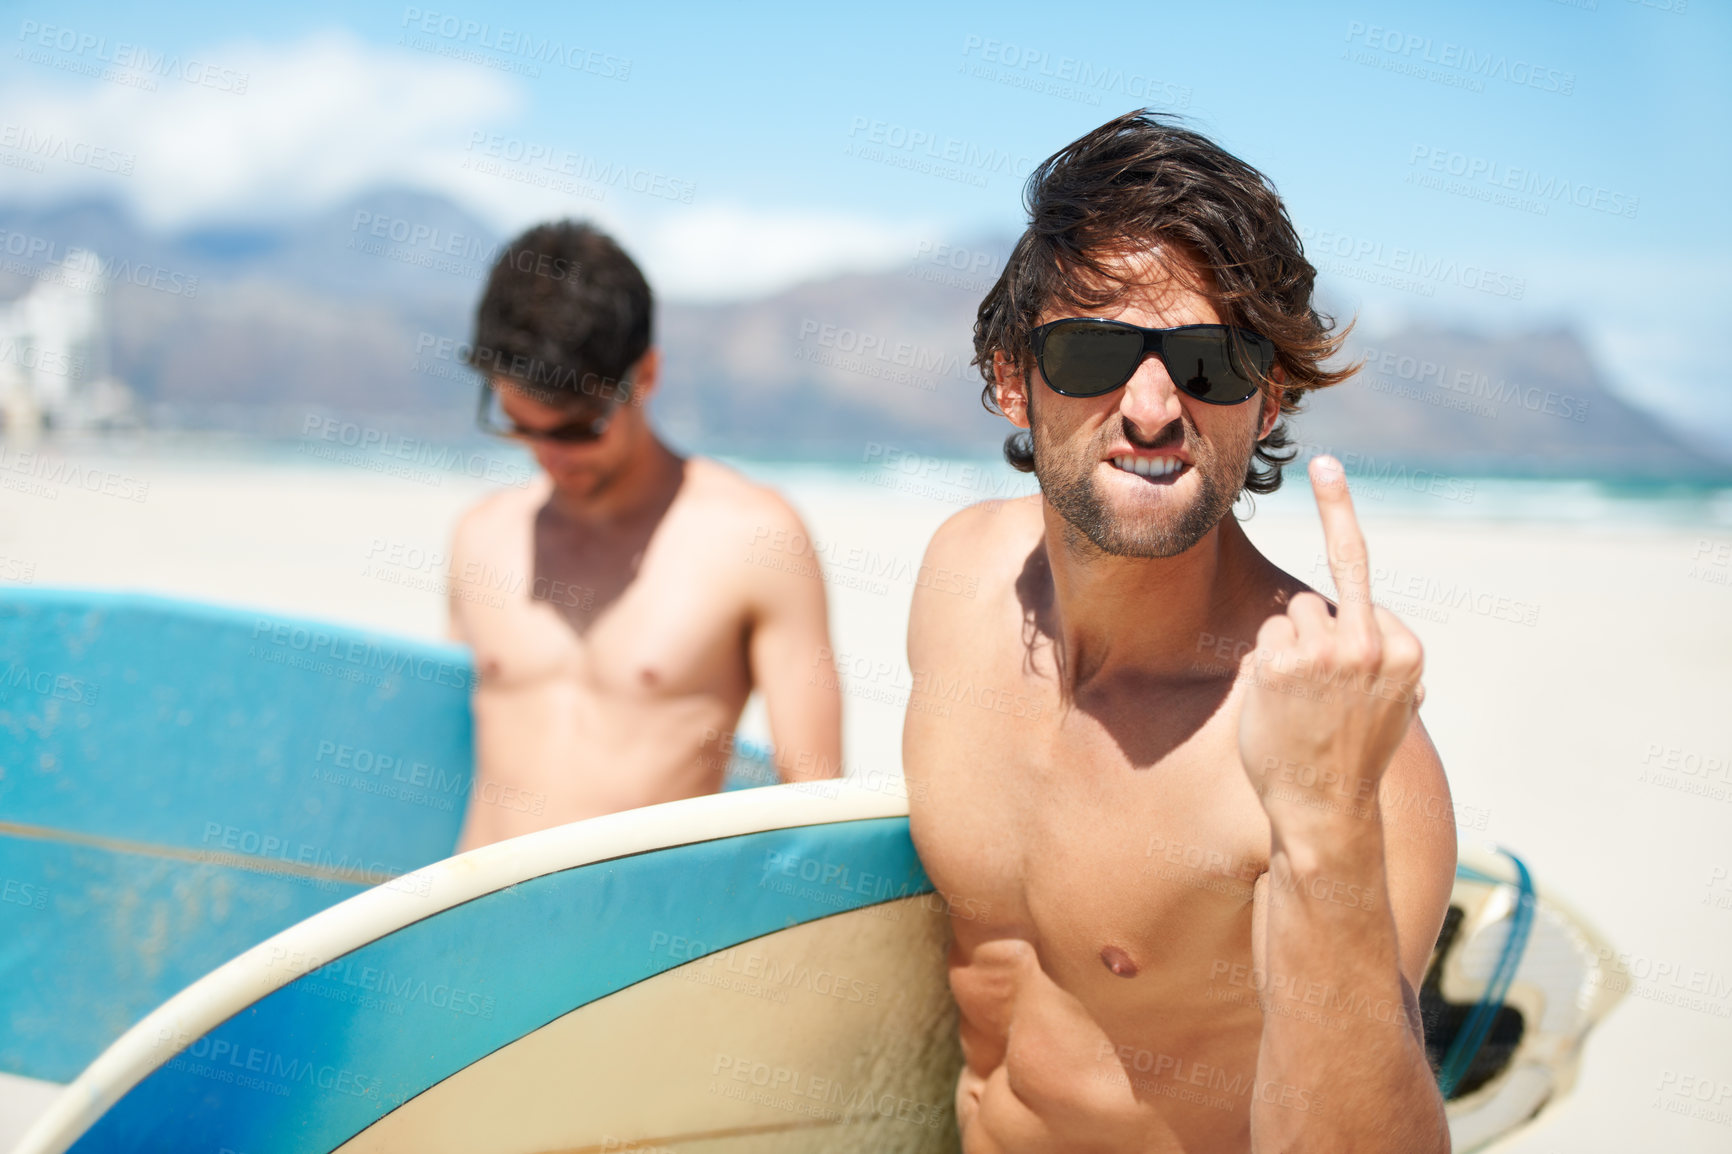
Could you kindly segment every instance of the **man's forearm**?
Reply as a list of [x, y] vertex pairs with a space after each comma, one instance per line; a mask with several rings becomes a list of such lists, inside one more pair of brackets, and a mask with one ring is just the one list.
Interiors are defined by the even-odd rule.
[[1253, 1152], [1448, 1152], [1449, 1140], [1445, 1114], [1424, 1052], [1417, 1000], [1400, 973], [1396, 926], [1386, 895], [1382, 826], [1376, 813], [1307, 824], [1302, 832], [1276, 835], [1270, 858], [1264, 950], [1266, 972], [1256, 977], [1265, 1011], [1252, 1116]]

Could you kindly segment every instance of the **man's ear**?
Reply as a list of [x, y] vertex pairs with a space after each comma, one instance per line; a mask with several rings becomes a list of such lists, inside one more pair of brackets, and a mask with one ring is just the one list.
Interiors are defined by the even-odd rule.
[[1281, 402], [1285, 388], [1285, 374], [1280, 366], [1276, 364], [1270, 375], [1273, 387], [1264, 391], [1260, 401], [1261, 413], [1257, 441], [1267, 437], [1281, 416]]
[[641, 406], [646, 403], [653, 392], [659, 380], [660, 357], [658, 348], [650, 347], [627, 374], [632, 384], [631, 403]]
[[1002, 351], [995, 350], [993, 354], [994, 395], [997, 405], [1014, 426], [1025, 429], [1031, 428], [1028, 409], [1028, 376], [1018, 372], [1016, 367]]

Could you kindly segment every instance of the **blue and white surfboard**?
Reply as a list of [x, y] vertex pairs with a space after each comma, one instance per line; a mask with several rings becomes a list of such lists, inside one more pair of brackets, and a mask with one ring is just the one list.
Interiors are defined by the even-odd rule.
[[690, 1149], [916, 1151], [956, 1149], [952, 1093], [960, 1057], [944, 970], [945, 916], [914, 854], [901, 799], [826, 783], [729, 793], [604, 817], [499, 843], [398, 878], [310, 918], [234, 959], [145, 1018], [96, 1061], [40, 1121], [21, 1151], [507, 1151]]

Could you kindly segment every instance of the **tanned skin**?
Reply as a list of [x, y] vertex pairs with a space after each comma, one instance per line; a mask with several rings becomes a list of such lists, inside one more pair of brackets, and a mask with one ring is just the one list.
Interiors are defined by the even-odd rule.
[[[655, 436], [641, 407], [656, 387], [659, 360], [652, 348], [632, 371], [632, 402], [619, 406], [601, 439], [588, 445], [530, 441], [543, 474], [534, 484], [486, 499], [461, 518], [451, 551], [451, 635], [472, 647], [480, 682], [473, 699], [477, 767], [459, 850], [601, 814], [714, 792], [721, 787], [735, 725], [754, 686], [762, 692], [784, 780], [832, 777], [840, 771], [840, 703], [830, 654], [824, 581], [816, 564], [753, 564], [754, 548], [764, 541], [808, 538], [799, 517], [779, 495], [710, 460], [677, 456]], [[546, 431], [571, 421], [574, 411], [513, 388], [507, 378], [495, 378], [503, 410], [522, 428]]]
[[[979, 597], [965, 603], [915, 590], [908, 646], [916, 686], [903, 739], [913, 838], [934, 886], [949, 899], [954, 940], [948, 963], [966, 1061], [955, 1098], [966, 1154], [1207, 1151], [1442, 1152], [1450, 1147], [1444, 1110], [1425, 1056], [1415, 995], [1448, 905], [1456, 854], [1453, 826], [1396, 799], [1449, 796], [1441, 763], [1417, 715], [1423, 654], [1414, 634], [1370, 600], [1364, 543], [1338, 462], [1318, 457], [1309, 470], [1340, 605], [1333, 605], [1259, 554], [1229, 512], [1181, 552], [1151, 556], [1212, 487], [1236, 494], [1255, 442], [1280, 416], [1274, 388], [1234, 407], [1205, 405], [1177, 389], [1158, 357], [1147, 356], [1125, 388], [1098, 398], [1063, 398], [997, 355], [996, 400], [1013, 425], [1034, 429], [1037, 458], [1094, 494], [1112, 535], [1142, 544], [1143, 556], [1105, 550], [1040, 495], [968, 508], [934, 535], [926, 563], [979, 573]], [[1154, 327], [1221, 322], [1210, 302], [1170, 275], [1159, 252], [1122, 262], [1126, 294], [1094, 315]], [[1152, 480], [1113, 464], [1127, 457], [1178, 459], [1178, 472]]]

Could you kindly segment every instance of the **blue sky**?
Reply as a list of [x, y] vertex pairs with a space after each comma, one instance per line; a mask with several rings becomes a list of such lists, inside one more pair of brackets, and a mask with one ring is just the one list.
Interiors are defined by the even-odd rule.
[[37, 166], [0, 166], [0, 199], [40, 202], [105, 190], [162, 227], [294, 216], [388, 183], [445, 192], [505, 230], [551, 215], [594, 215], [616, 230], [670, 297], [745, 296], [832, 271], [904, 264], [920, 246], [1017, 232], [1026, 167], [1110, 116], [1145, 103], [1177, 112], [1271, 176], [1307, 236], [1332, 298], [1373, 330], [1417, 317], [1508, 327], [1563, 322], [1580, 328], [1624, 392], [1710, 429], [1732, 426], [1732, 373], [1702, 338], [1732, 328], [1723, 273], [1732, 233], [1724, 205], [1732, 163], [1732, 16], [1703, 0], [1507, 0], [1503, 3], [1147, 4], [1064, 13], [1049, 5], [878, 5], [869, 13], [782, 6], [462, 4], [137, 5], [68, 3], [11, 5], [0, 119], [133, 158], [124, 174], [51, 156]]

